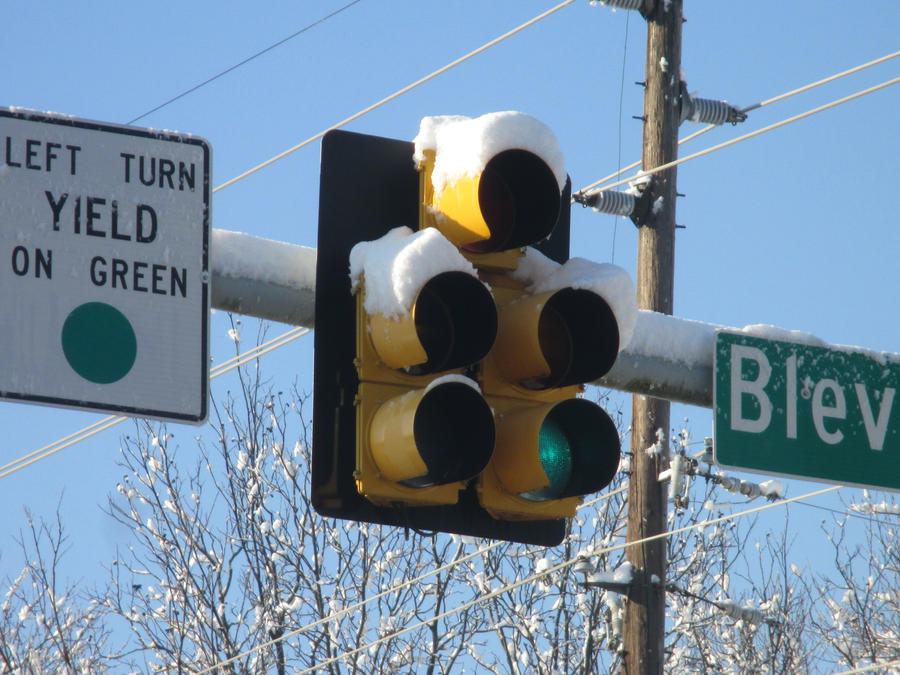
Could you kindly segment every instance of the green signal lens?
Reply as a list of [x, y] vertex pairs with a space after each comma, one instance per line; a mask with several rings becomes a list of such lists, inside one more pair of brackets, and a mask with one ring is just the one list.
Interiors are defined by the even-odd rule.
[[565, 489], [571, 477], [572, 471], [572, 449], [568, 438], [560, 425], [553, 419], [549, 417], [542, 424], [539, 434], [539, 456], [542, 467], [550, 482], [549, 486], [540, 490], [520, 494], [520, 496], [531, 501], [544, 501], [557, 498]]

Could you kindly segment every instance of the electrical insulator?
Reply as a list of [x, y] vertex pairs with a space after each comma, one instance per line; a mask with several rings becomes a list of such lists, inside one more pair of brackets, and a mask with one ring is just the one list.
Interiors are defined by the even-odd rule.
[[613, 639], [611, 642], [620, 643], [623, 635], [624, 613], [624, 604], [620, 595], [612, 592], [607, 592], [605, 598], [610, 617], [610, 632]]
[[[641, 9], [644, 0], [599, 0], [599, 4], [616, 9], [637, 10]], [[597, 0], [592, 0], [591, 4], [593, 5], [598, 4]]]
[[635, 212], [636, 200], [634, 195], [630, 193], [608, 190], [604, 190], [584, 195], [580, 193], [574, 195], [574, 200], [582, 203], [582, 205], [590, 207], [599, 212], [617, 215], [625, 217], [631, 216]]
[[745, 113], [724, 101], [694, 97], [684, 92], [681, 98], [681, 122], [688, 120], [695, 122], [717, 125], [728, 123], [736, 124], [745, 121], [747, 117]]
[[750, 606], [742, 607], [731, 601], [720, 601], [715, 603], [727, 616], [736, 620], [741, 620], [747, 623], [754, 624], [759, 624], [766, 620], [764, 613], [759, 609]]
[[676, 454], [671, 458], [670, 465], [669, 499], [675, 502], [679, 500], [684, 486], [685, 466], [685, 456], [680, 454]]

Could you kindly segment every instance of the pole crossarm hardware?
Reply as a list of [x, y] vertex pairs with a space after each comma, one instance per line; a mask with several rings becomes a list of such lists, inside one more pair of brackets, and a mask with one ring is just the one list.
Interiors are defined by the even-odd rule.
[[651, 175], [637, 176], [632, 183], [629, 191], [599, 190], [588, 191], [584, 190], [574, 194], [572, 200], [598, 212], [629, 217], [635, 225], [639, 227], [647, 222], [650, 216], [655, 215], [657, 209], [662, 205], [662, 201], [658, 200], [654, 190], [656, 179]]
[[727, 123], [734, 125], [747, 121], [747, 112], [732, 105], [723, 100], [701, 98], [691, 95], [687, 90], [687, 84], [682, 79], [681, 83], [680, 110], [681, 122], [689, 120], [693, 122], [709, 124], [718, 126]]

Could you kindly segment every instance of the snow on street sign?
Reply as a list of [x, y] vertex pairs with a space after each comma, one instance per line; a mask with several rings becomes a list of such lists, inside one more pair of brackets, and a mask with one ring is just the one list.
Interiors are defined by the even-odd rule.
[[755, 337], [744, 333], [716, 332], [714, 398], [714, 461], [727, 467], [836, 483], [900, 490], [900, 417], [896, 411], [896, 394], [900, 384], [900, 354], [882, 354]]
[[211, 152], [206, 140], [183, 134], [131, 128], [18, 109], [0, 108], [0, 352], [0, 398], [202, 424], [207, 415], [208, 365], [210, 178]]

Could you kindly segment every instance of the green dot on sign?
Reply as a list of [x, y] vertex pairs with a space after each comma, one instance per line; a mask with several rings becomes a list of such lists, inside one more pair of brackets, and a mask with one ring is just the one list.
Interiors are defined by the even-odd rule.
[[75, 372], [88, 381], [100, 384], [114, 383], [124, 377], [131, 369], [136, 359], [137, 345], [134, 329], [126, 317], [118, 310], [110, 305], [100, 302], [89, 302], [76, 307], [67, 317], [63, 326], [61, 338], [63, 351], [68, 362]]

